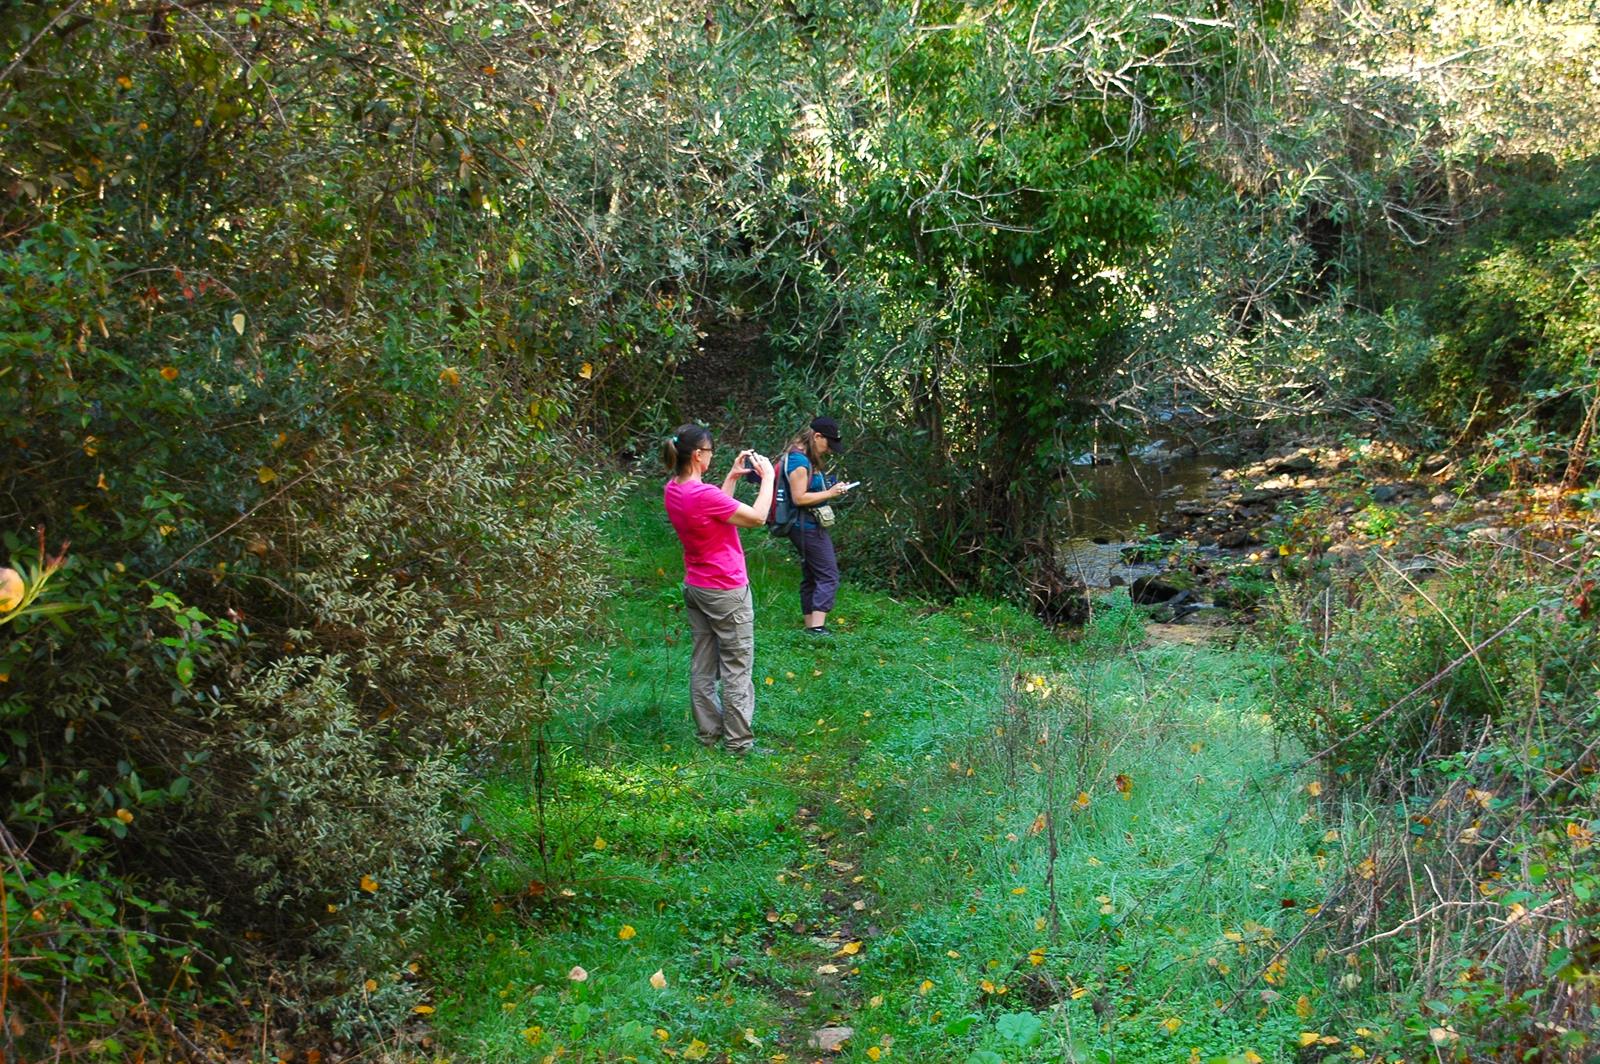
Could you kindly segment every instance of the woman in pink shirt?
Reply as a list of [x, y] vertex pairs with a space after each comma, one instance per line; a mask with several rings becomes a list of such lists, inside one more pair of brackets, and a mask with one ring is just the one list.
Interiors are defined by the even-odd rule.
[[[711, 465], [713, 446], [708, 428], [692, 423], [680, 426], [663, 446], [661, 458], [672, 474], [664, 488], [665, 510], [682, 544], [685, 564], [684, 597], [693, 637], [690, 683], [691, 704], [700, 743], [710, 748], [724, 742], [730, 752], [744, 757], [755, 744], [752, 728], [755, 697], [753, 680], [754, 614], [743, 549], [737, 529], [764, 526], [773, 497], [774, 471], [770, 460], [752, 451], [741, 451], [719, 489], [702, 480]], [[747, 506], [734, 497], [735, 484], [751, 470], [762, 480], [755, 504]]]

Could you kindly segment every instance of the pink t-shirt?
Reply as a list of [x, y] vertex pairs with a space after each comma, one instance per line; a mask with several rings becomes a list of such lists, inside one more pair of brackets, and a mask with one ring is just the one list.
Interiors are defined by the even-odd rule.
[[737, 528], [726, 520], [738, 507], [738, 502], [715, 486], [695, 481], [680, 483], [669, 479], [663, 492], [667, 514], [683, 545], [686, 583], [695, 587], [724, 590], [744, 587], [748, 582], [744, 553]]

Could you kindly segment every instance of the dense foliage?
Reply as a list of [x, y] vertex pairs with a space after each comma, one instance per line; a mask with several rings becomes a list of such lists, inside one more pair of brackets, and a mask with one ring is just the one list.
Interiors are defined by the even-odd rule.
[[[0, 5], [0, 439], [0, 540], [17, 575], [0, 577], [0, 845], [4, 850], [6, 1056], [184, 1040], [202, 1003], [237, 996], [349, 1030], [387, 1026], [416, 1003], [410, 960], [420, 935], [457, 901], [478, 769], [580, 694], [570, 665], [599, 629], [606, 587], [595, 520], [617, 487], [613, 459], [688, 416], [778, 439], [824, 407], [848, 426], [851, 475], [869, 481], [841, 537], [853, 572], [939, 596], [995, 591], [1052, 612], [1066, 586], [1053, 556], [1074, 456], [1089, 439], [1133, 439], [1142, 419], [1182, 413], [1252, 419], [1374, 411], [1433, 442], [1488, 433], [1511, 475], [1585, 472], [1595, 421], [1598, 92], [1578, 5], [1305, 5], [805, 2], [681, 9], [627, 0], [558, 5], [268, 0], [252, 6], [53, 0]], [[1288, 723], [1305, 742], [1337, 736], [1451, 651], [1455, 627], [1419, 616], [1376, 639], [1359, 604], [1332, 636], [1346, 655], [1307, 663], [1306, 692], [1330, 678], [1365, 694]], [[1451, 676], [1445, 698], [1472, 722], [1554, 714], [1566, 736], [1586, 719], [1521, 645], [1507, 642]], [[1462, 587], [1449, 615], [1486, 624], [1546, 591], [1536, 579], [1487, 600]], [[1418, 706], [1394, 720], [1400, 748], [1439, 757], [1437, 724]], [[769, 406], [722, 407], [745, 366], [777, 367], [748, 388]], [[1577, 640], [1582, 625], [1538, 613], [1552, 640]], [[705, 358], [708, 337], [734, 347], [731, 365]], [[1350, 736], [1353, 759], [1389, 747]]]
[[1322, 809], [1344, 818], [1354, 863], [1332, 889], [1328, 937], [1337, 952], [1359, 959], [1404, 1025], [1393, 1041], [1413, 1051], [1458, 1047], [1471, 1059], [1581, 1059], [1600, 1020], [1592, 970], [1600, 931], [1593, 900], [1600, 889], [1600, 853], [1594, 846], [1597, 800], [1594, 756], [1600, 652], [1584, 585], [1593, 578], [1594, 546], [1583, 536], [1575, 543], [1530, 541], [1531, 566], [1513, 552], [1478, 549], [1449, 560], [1450, 572], [1429, 579], [1394, 570], [1336, 577], [1319, 590], [1301, 589], [1289, 596], [1271, 634], [1289, 649], [1273, 719], [1302, 743], [1317, 765]]
[[[458, 825], [474, 785], [462, 749], [488, 749], [544, 716], [540, 681], [592, 633], [600, 580], [573, 560], [595, 550], [589, 517], [603, 490], [566, 415], [580, 399], [582, 348], [558, 338], [582, 323], [582, 302], [519, 278], [515, 258], [541, 252], [496, 222], [498, 186], [517, 171], [476, 145], [478, 101], [465, 99], [482, 61], [447, 24], [375, 10], [360, 23], [295, 7], [227, 18], [109, 7], [89, 19], [46, 5], [8, 15], [5, 40], [16, 59], [0, 92], [7, 183], [0, 274], [0, 425], [12, 456], [1, 472], [10, 555], [32, 548], [34, 525], [71, 550], [45, 595], [76, 612], [15, 620], [0, 636], [9, 1001], [7, 1038], [27, 1057], [55, 1038], [120, 1055], [130, 1032], [162, 1038], [199, 994], [302, 999], [349, 1025], [408, 1007], [402, 968], [429, 916], [448, 904]], [[566, 317], [523, 314], [534, 298], [566, 305]]]

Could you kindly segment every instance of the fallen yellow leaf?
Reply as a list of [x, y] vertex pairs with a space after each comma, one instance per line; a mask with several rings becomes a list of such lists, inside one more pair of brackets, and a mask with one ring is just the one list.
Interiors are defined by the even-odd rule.
[[662, 971], [658, 969], [655, 973], [653, 973], [649, 980], [651, 986], [656, 989], [664, 989], [667, 985], [667, 981]]
[[368, 893], [374, 893], [379, 889], [380, 883], [368, 874], [362, 874], [359, 885], [361, 890]]
[[618, 939], [625, 941], [632, 939], [637, 934], [636, 930], [633, 926], [624, 924], [618, 932]]

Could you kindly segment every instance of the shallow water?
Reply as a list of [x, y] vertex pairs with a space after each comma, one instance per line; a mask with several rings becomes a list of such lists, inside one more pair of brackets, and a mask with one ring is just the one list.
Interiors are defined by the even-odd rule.
[[1103, 588], [1117, 583], [1130, 584], [1138, 577], [1160, 573], [1160, 564], [1126, 564], [1122, 550], [1155, 530], [1166, 515], [1181, 501], [1202, 498], [1218, 465], [1205, 457], [1175, 458], [1160, 462], [1149, 462], [1123, 456], [1111, 464], [1070, 468], [1072, 484], [1068, 489], [1067, 538], [1061, 543], [1058, 557], [1069, 574], [1081, 578], [1090, 588]]
[[1218, 465], [1206, 457], [1178, 458], [1157, 464], [1124, 457], [1105, 465], [1070, 467], [1068, 491], [1068, 530], [1072, 538], [1096, 541], [1133, 541], [1155, 530], [1161, 520], [1178, 502], [1201, 497]]

